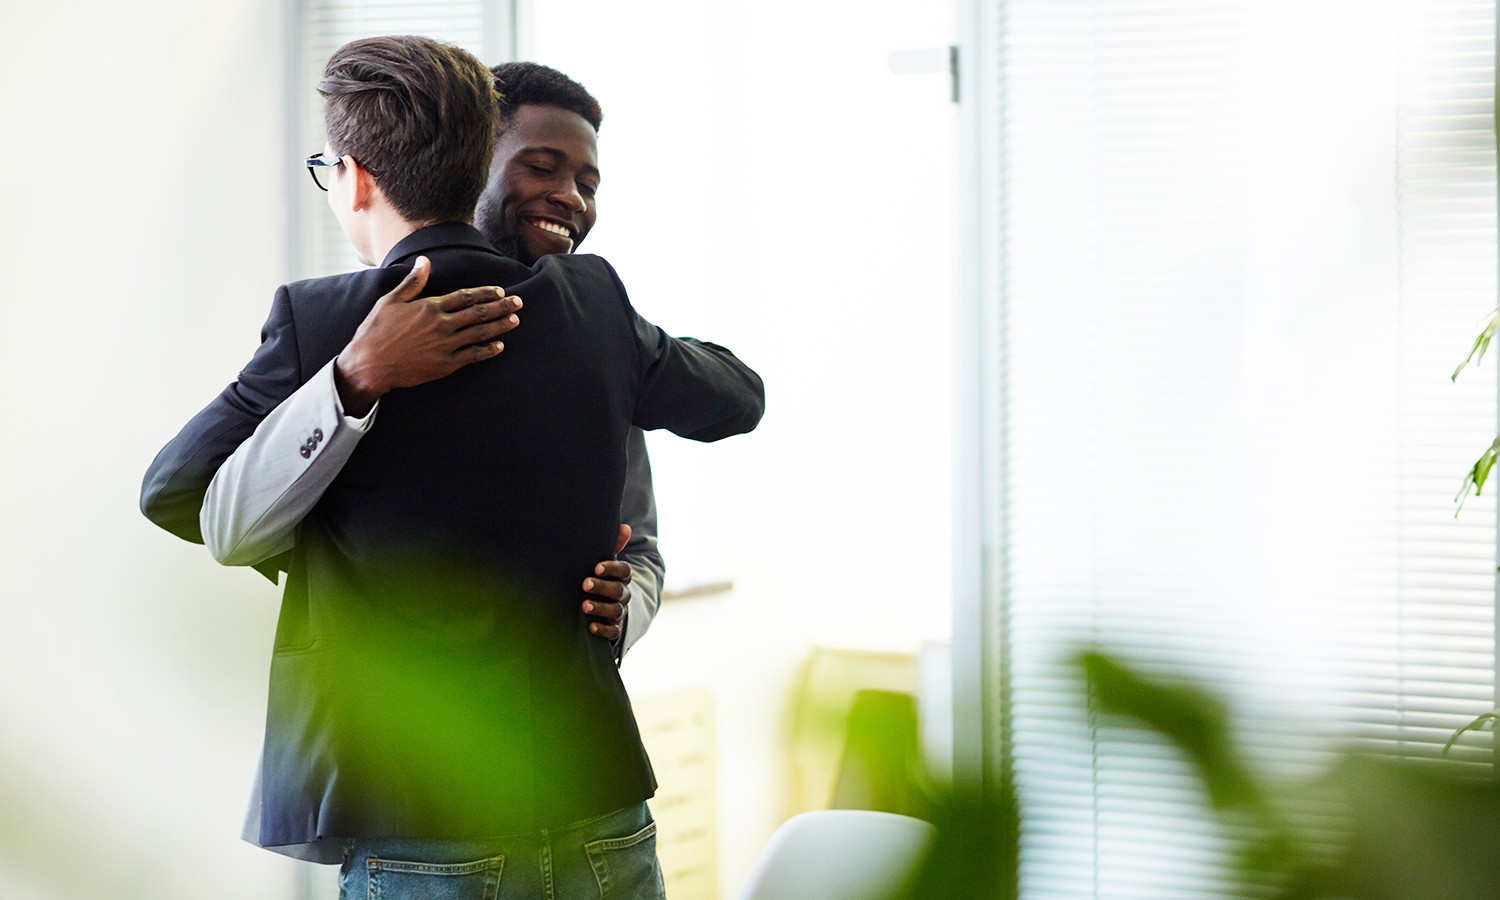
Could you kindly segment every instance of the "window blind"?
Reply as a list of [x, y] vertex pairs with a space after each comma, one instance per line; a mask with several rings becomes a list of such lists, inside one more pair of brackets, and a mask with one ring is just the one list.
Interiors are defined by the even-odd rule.
[[[1456, 519], [1453, 500], [1465, 472], [1497, 431], [1494, 362], [1448, 380], [1496, 299], [1496, 192], [1492, 123], [1494, 6], [1461, 0], [1006, 0], [992, 3], [997, 27], [979, 40], [995, 99], [978, 165], [999, 173], [997, 201], [985, 204], [983, 260], [990, 386], [1002, 393], [982, 412], [994, 518], [1005, 543], [990, 560], [988, 607], [999, 618], [1007, 690], [1000, 700], [1023, 813], [1022, 890], [1027, 897], [1196, 897], [1226, 894], [1227, 839], [1212, 823], [1195, 777], [1175, 751], [1147, 733], [1090, 719], [1070, 655], [1094, 641], [1143, 667], [1192, 675], [1225, 695], [1237, 714], [1245, 747], [1268, 774], [1305, 778], [1351, 742], [1434, 756], [1453, 730], [1494, 705], [1495, 508], [1491, 496], [1471, 498]], [[1487, 760], [1487, 735], [1459, 752]]]

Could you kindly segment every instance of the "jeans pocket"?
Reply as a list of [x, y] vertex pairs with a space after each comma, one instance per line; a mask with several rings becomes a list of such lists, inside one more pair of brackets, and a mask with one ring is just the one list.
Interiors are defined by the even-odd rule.
[[505, 858], [501, 856], [469, 862], [443, 864], [371, 858], [366, 861], [369, 900], [496, 900]]
[[656, 852], [656, 825], [653, 821], [634, 834], [626, 837], [588, 842], [584, 847], [595, 875], [602, 898], [662, 898], [664, 893], [660, 868]]

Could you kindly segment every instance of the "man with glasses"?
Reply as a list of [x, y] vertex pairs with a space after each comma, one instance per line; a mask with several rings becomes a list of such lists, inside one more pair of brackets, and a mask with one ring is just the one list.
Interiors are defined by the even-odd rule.
[[[574, 252], [590, 232], [597, 214], [594, 193], [598, 185], [597, 136], [603, 113], [596, 99], [582, 86], [557, 70], [528, 61], [493, 67], [500, 93], [500, 122], [490, 177], [474, 222], [489, 241], [507, 255], [531, 266], [543, 255]], [[160, 526], [190, 541], [208, 541], [221, 562], [253, 565], [274, 582], [285, 567], [298, 520], [317, 499], [317, 489], [336, 473], [335, 459], [345, 458], [371, 422], [344, 420], [331, 393], [309, 383], [291, 398], [331, 439], [323, 454], [324, 481], [302, 478], [300, 495], [289, 493], [291, 472], [266, 473], [246, 465], [235, 478], [220, 477], [217, 497], [251, 494], [280, 498], [281, 504], [236, 502], [205, 505], [204, 498], [223, 461], [240, 446], [242, 459], [262, 458], [256, 447], [272, 439], [272, 429], [252, 434], [265, 414], [257, 404], [226, 395], [229, 404], [209, 435], [198, 429], [189, 462], [174, 468], [153, 465], [142, 491], [142, 511]], [[519, 300], [468, 289], [410, 305], [425, 285], [427, 270], [421, 260], [408, 278], [376, 306], [368, 335], [358, 336], [359, 347], [409, 386], [437, 379], [486, 356], [485, 344], [516, 325]], [[621, 656], [645, 634], [659, 606], [665, 566], [657, 547], [656, 511], [650, 465], [643, 433], [632, 427], [629, 438], [620, 545], [616, 558], [600, 561], [583, 585], [589, 631], [614, 643]], [[337, 161], [317, 153], [305, 162], [317, 186], [325, 190]], [[430, 333], [439, 315], [472, 317], [441, 336]], [[520, 201], [549, 221], [546, 225], [509, 214]], [[559, 225], [572, 231], [566, 239], [558, 235]]]
[[[248, 418], [263, 418], [248, 463], [237, 450], [208, 493], [203, 520], [246, 521], [230, 507], [248, 500], [234, 485], [238, 466], [266, 484], [289, 472], [294, 485], [319, 481], [315, 506], [297, 517], [272, 667], [259, 842], [305, 858], [344, 862], [347, 892], [424, 897], [435, 882], [506, 896], [593, 896], [607, 879], [632, 896], [659, 896], [652, 827], [643, 803], [655, 786], [609, 648], [586, 633], [575, 580], [615, 543], [628, 427], [665, 427], [692, 439], [711, 440], [754, 428], [764, 403], [759, 379], [723, 348], [668, 336], [635, 314], [609, 265], [594, 257], [550, 256], [531, 269], [497, 254], [466, 221], [485, 185], [495, 111], [490, 78], [466, 53], [419, 37], [356, 40], [335, 54], [318, 89], [327, 97], [328, 148], [306, 161], [362, 261], [382, 267], [281, 287], [259, 349], [238, 380], [157, 457], [144, 487], [146, 502], [199, 473]], [[464, 301], [404, 298], [393, 288], [426, 257], [427, 291], [477, 290]], [[505, 284], [527, 299], [528, 325], [502, 349], [494, 338], [517, 323], [500, 292], [473, 285]], [[325, 429], [288, 397], [322, 392], [344, 420]], [[245, 534], [214, 548], [218, 556], [237, 560]], [[610, 779], [589, 779], [585, 761], [608, 761]], [[422, 365], [391, 363], [416, 346]], [[276, 497], [258, 518], [286, 514]], [[363, 429], [352, 452], [341, 435]]]

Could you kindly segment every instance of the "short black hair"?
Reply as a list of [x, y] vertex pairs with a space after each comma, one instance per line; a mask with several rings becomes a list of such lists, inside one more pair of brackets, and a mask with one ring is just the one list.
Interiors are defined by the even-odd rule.
[[499, 117], [496, 134], [503, 133], [518, 107], [527, 104], [554, 107], [573, 112], [587, 121], [597, 133], [602, 122], [603, 112], [597, 100], [580, 84], [559, 71], [536, 62], [507, 62], [491, 68], [501, 95]]
[[325, 122], [330, 149], [337, 155], [349, 154], [369, 172], [399, 215], [416, 224], [469, 220], [486, 183], [494, 144], [484, 136], [493, 133], [499, 113], [492, 74], [470, 54], [458, 47], [419, 36], [402, 35], [361, 39], [346, 44], [332, 55], [317, 89], [325, 97]]

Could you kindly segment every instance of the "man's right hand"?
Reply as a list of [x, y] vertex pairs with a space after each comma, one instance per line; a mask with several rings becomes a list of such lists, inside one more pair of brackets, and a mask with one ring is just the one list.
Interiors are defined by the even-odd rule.
[[335, 362], [334, 376], [345, 414], [357, 418], [367, 415], [379, 398], [394, 388], [414, 386], [445, 377], [465, 365], [491, 358], [503, 351], [503, 343], [495, 339], [518, 325], [517, 311], [523, 303], [498, 287], [469, 288], [438, 297], [417, 298], [427, 281], [431, 262], [425, 257], [418, 257], [410, 274], [392, 291], [378, 300]]

